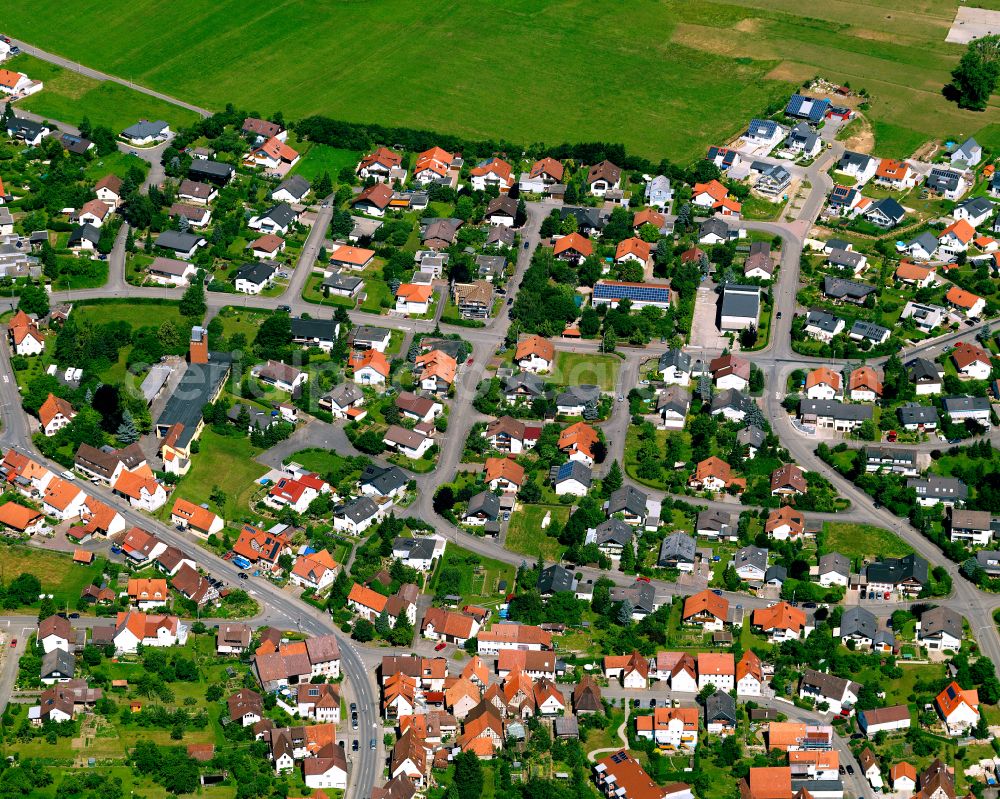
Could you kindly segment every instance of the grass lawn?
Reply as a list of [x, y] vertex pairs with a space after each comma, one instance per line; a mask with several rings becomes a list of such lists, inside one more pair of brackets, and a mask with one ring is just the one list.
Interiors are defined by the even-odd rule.
[[181, 497], [197, 504], [209, 503], [209, 496], [216, 485], [226, 493], [227, 501], [221, 512], [224, 518], [232, 518], [236, 513], [247, 511], [249, 499], [256, 485], [255, 481], [268, 470], [253, 459], [258, 452], [250, 443], [248, 438], [220, 436], [207, 427], [200, 437], [200, 452], [192, 457], [192, 467], [189, 473], [181, 479], [176, 490], [176, 497]]
[[[5, 64], [6, 68], [27, 74], [31, 79], [44, 81], [43, 91], [17, 102], [18, 107], [36, 114], [76, 126], [87, 115], [93, 125], [107, 126], [116, 134], [143, 118], [153, 120], [161, 119], [170, 123], [173, 129], [189, 124], [198, 118], [195, 113], [113, 82], [97, 80], [27, 55], [20, 55]], [[120, 76], [128, 79], [132, 77], [126, 70]], [[85, 59], [87, 67], [94, 65]]]
[[23, 573], [31, 573], [40, 579], [44, 593], [53, 593], [53, 600], [57, 606], [74, 608], [84, 586], [99, 580], [104, 564], [104, 558], [97, 558], [89, 565], [74, 564], [70, 553], [56, 552], [14, 544], [10, 545], [5, 544], [0, 547], [0, 563], [2, 563], [2, 577], [6, 583]]
[[610, 392], [615, 390], [619, 371], [621, 367], [621, 359], [613, 355], [598, 355], [586, 353], [557, 352], [554, 368], [550, 377], [551, 381], [560, 385], [597, 384], [603, 391]]
[[561, 559], [564, 548], [556, 539], [548, 536], [541, 526], [542, 521], [547, 513], [551, 513], [551, 521], [563, 526], [569, 517], [569, 507], [560, 505], [523, 505], [512, 514], [508, 528], [505, 546], [509, 550], [527, 555], [536, 560], [540, 550], [544, 558], [549, 561]]
[[223, 336], [227, 339], [238, 333], [242, 333], [246, 338], [248, 343], [252, 343], [261, 324], [271, 315], [272, 311], [263, 309], [250, 309], [227, 306], [221, 309], [217, 317], [223, 324]]
[[306, 144], [300, 162], [291, 170], [291, 174], [298, 174], [312, 182], [326, 171], [331, 177], [336, 182], [339, 172], [346, 166], [354, 167], [360, 159], [360, 154], [356, 151], [331, 147], [320, 144]]
[[826, 536], [825, 545], [827, 550], [839, 552], [849, 558], [900, 557], [913, 552], [912, 548], [891, 531], [866, 524], [826, 522], [823, 527]]
[[178, 303], [145, 303], [134, 299], [127, 302], [96, 303], [78, 302], [74, 305], [74, 314], [78, 322], [89, 321], [95, 324], [101, 324], [113, 321], [126, 321], [135, 329], [151, 326], [156, 327], [169, 320], [175, 323], [186, 337], [185, 329], [190, 323], [189, 319], [181, 315]]
[[333, 451], [316, 448], [308, 448], [293, 454], [290, 459], [300, 464], [305, 468], [324, 476], [334, 474], [334, 483], [338, 483], [347, 476], [360, 477], [361, 469], [351, 469], [347, 459]]
[[140, 168], [144, 174], [148, 172], [149, 164], [137, 156], [116, 151], [105, 156], [96, 157], [86, 166], [85, 175], [92, 180], [97, 180], [108, 174], [115, 174], [123, 178], [132, 167]]

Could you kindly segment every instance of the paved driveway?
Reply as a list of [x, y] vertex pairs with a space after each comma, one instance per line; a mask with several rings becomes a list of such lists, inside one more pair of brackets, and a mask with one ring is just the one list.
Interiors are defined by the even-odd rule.
[[729, 345], [728, 338], [722, 334], [716, 323], [718, 296], [714, 290], [714, 284], [707, 282], [698, 287], [696, 303], [692, 324], [690, 348], [720, 351]]

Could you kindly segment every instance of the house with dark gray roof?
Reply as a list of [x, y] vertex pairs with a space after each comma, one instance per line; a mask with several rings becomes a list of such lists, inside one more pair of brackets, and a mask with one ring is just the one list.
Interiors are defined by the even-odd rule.
[[543, 379], [537, 374], [529, 372], [523, 372], [506, 377], [504, 384], [504, 393], [508, 402], [515, 402], [519, 400], [531, 400], [545, 396], [545, 388]]
[[727, 389], [716, 394], [712, 400], [711, 415], [723, 414], [729, 421], [742, 422], [754, 400], [737, 389]]
[[610, 597], [612, 603], [627, 602], [631, 604], [633, 620], [638, 621], [657, 610], [659, 604], [656, 600], [655, 588], [648, 582], [637, 581], [627, 588], [617, 587], [611, 588]]
[[730, 330], [741, 330], [758, 324], [761, 301], [761, 291], [759, 287], [734, 284], [727, 284], [722, 287], [720, 307], [720, 327], [723, 331]]
[[837, 552], [831, 552], [821, 556], [818, 563], [817, 577], [819, 584], [824, 587], [836, 585], [848, 586], [851, 572], [851, 562], [847, 557]]
[[841, 432], [847, 432], [857, 429], [865, 421], [873, 418], [873, 409], [870, 405], [850, 404], [844, 403], [838, 400], [828, 400], [803, 398], [800, 402], [799, 409], [800, 420], [804, 423], [832, 429]]
[[914, 383], [917, 395], [923, 395], [937, 393], [941, 391], [943, 383], [943, 370], [934, 362], [926, 358], [915, 358], [905, 363], [910, 382]]
[[825, 276], [823, 286], [823, 293], [832, 299], [857, 303], [862, 303], [870, 295], [877, 291], [874, 286], [856, 281], [830, 276]]
[[952, 422], [961, 423], [971, 420], [989, 430], [991, 425], [991, 404], [988, 398], [983, 396], [948, 396], [941, 399], [943, 412], [950, 417]]
[[815, 339], [828, 342], [835, 336], [842, 332], [846, 324], [844, 320], [822, 310], [814, 309], [807, 313], [803, 330], [806, 334]]
[[956, 170], [940, 167], [934, 167], [927, 176], [925, 185], [931, 191], [941, 195], [947, 199], [956, 199], [964, 193], [967, 187], [964, 174]]
[[632, 525], [644, 525], [647, 514], [647, 506], [648, 496], [631, 485], [625, 485], [612, 493], [605, 504], [604, 509], [609, 518], [621, 514], [625, 522]]
[[959, 651], [964, 636], [963, 629], [963, 619], [961, 615], [947, 607], [939, 606], [923, 613], [920, 617], [917, 624], [917, 642], [929, 650], [940, 651], [948, 650]]
[[571, 460], [558, 466], [553, 466], [550, 472], [550, 479], [558, 495], [567, 494], [581, 496], [586, 494], [592, 483], [592, 472], [590, 468], [579, 460]]
[[753, 458], [758, 450], [762, 447], [766, 439], [766, 435], [763, 430], [753, 424], [742, 429], [737, 435], [737, 444], [748, 449], [747, 458]]
[[696, 534], [710, 539], [735, 541], [737, 539], [738, 515], [725, 511], [713, 509], [708, 509], [699, 512], [696, 521], [695, 530]]
[[866, 566], [862, 571], [863, 578], [861, 585], [865, 590], [886, 593], [897, 592], [909, 596], [916, 596], [928, 582], [928, 562], [914, 553], [900, 558], [883, 558]]
[[968, 489], [965, 483], [956, 478], [946, 477], [930, 476], [925, 478], [911, 478], [907, 480], [906, 486], [916, 492], [918, 503], [925, 507], [931, 507], [940, 503], [946, 506], [952, 506], [965, 502], [968, 497]]
[[235, 168], [229, 164], [211, 160], [193, 159], [188, 172], [189, 177], [193, 180], [201, 182], [209, 182], [221, 186], [225, 185], [230, 182], [235, 175]]
[[881, 228], [886, 229], [894, 227], [902, 222], [905, 216], [905, 210], [894, 198], [886, 197], [873, 203], [863, 211], [863, 217], [873, 224]]
[[573, 206], [564, 206], [560, 209], [561, 219], [565, 220], [568, 216], [576, 217], [578, 230], [581, 234], [589, 236], [600, 234], [609, 219], [610, 213], [601, 209], [596, 208]]
[[331, 349], [339, 337], [340, 324], [332, 318], [328, 319], [295, 317], [291, 317], [290, 322], [293, 343], [301, 345], [305, 348], [316, 347], [325, 350]]
[[671, 348], [662, 353], [658, 360], [657, 370], [661, 375], [665, 383], [672, 384], [687, 385], [691, 376], [691, 356], [678, 348]]
[[491, 492], [483, 491], [469, 499], [466, 512], [462, 519], [463, 524], [479, 526], [498, 519], [500, 512], [500, 498]]
[[905, 403], [897, 408], [897, 415], [902, 426], [907, 430], [913, 431], [922, 430], [936, 430], [939, 424], [938, 409], [932, 406], [926, 406], [915, 403]]
[[609, 518], [595, 528], [588, 530], [585, 541], [588, 544], [596, 544], [601, 552], [609, 557], [619, 558], [626, 547], [634, 547], [635, 532], [631, 526], [620, 519]]
[[397, 496], [404, 492], [411, 478], [400, 467], [393, 465], [383, 467], [377, 464], [369, 464], [362, 473], [360, 480], [362, 493], [369, 496], [382, 497], [392, 497]]
[[282, 202], [277, 204], [262, 214], [251, 218], [247, 223], [248, 227], [266, 233], [285, 235], [291, 225], [297, 222], [299, 215], [288, 203]]
[[165, 141], [171, 134], [169, 124], [163, 120], [149, 121], [144, 119], [122, 130], [121, 136], [136, 145], [143, 145], [150, 144], [155, 141]]
[[716, 691], [705, 699], [705, 715], [706, 731], [711, 734], [726, 735], [734, 733], [736, 729], [737, 718], [736, 711], [736, 701], [730, 694], [718, 688]]
[[841, 620], [839, 635], [844, 644], [851, 640], [860, 648], [871, 648], [875, 635], [878, 629], [877, 618], [868, 609], [858, 606], [853, 606], [844, 610]]
[[834, 249], [829, 254], [827, 260], [830, 266], [844, 269], [848, 269], [857, 274], [861, 272], [867, 265], [867, 258], [864, 254], [846, 250]]
[[357, 296], [364, 287], [364, 280], [359, 277], [338, 272], [335, 272], [326, 277], [320, 285], [326, 297], [332, 295], [353, 298]]
[[560, 564], [553, 564], [541, 570], [537, 583], [537, 587], [541, 596], [550, 596], [557, 593], [575, 590], [577, 583], [574, 573]]
[[277, 202], [300, 203], [304, 199], [311, 189], [311, 185], [309, 181], [300, 175], [294, 175], [287, 178], [279, 184], [277, 188], [271, 193], [271, 199]]
[[234, 284], [236, 291], [247, 294], [256, 295], [272, 284], [276, 269], [270, 264], [263, 262], [246, 263], [238, 269], [234, 276]]
[[193, 233], [168, 230], [159, 234], [155, 241], [155, 246], [173, 252], [178, 258], [189, 259], [193, 257], [198, 248], [206, 244], [206, 240], [202, 237]]
[[682, 572], [693, 572], [696, 554], [696, 543], [693, 537], [681, 531], [677, 531], [667, 536], [661, 544], [657, 565], [664, 568], [675, 568]]
[[904, 245], [904, 251], [916, 260], [930, 260], [933, 256], [938, 246], [938, 240], [936, 236], [929, 231], [924, 231]]
[[601, 396], [600, 386], [587, 384], [567, 387], [564, 391], [558, 394], [555, 401], [557, 413], [569, 416], [578, 416], [582, 414], [586, 406], [590, 403], [599, 403]]

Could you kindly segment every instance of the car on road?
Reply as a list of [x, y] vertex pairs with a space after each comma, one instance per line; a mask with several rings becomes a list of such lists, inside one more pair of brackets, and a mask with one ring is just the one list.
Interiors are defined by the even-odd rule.
[[276, 309], [279, 312], [290, 313], [291, 309], [290, 310], [290, 306], [286, 305], [282, 304], [284, 305], [278, 305]]
[[11, 42], [11, 39], [5, 35], [0, 35], [0, 39], [4, 42], [8, 44], [12, 43]]
[[439, 642], [434, 648], [434, 651], [439, 652], [442, 650], [446, 647], [446, 643], [442, 641], [443, 642]]
[[352, 714], [357, 712], [357, 707], [356, 703], [352, 702], [349, 707], [349, 711], [350, 710]]
[[847, 771], [849, 775], [853, 775], [855, 773], [852, 765], [848, 764], [846, 767]]
[[624, 395], [619, 394], [618, 398], [618, 402], [624, 402], [625, 398]]
[[651, 708], [655, 708], [656, 706], [656, 700], [657, 699], [653, 698], [649, 700], [649, 707]]
[[469, 364], [473, 364], [474, 362], [474, 358], [472, 357], [468, 357], [466, 363]]
[[69, 614], [69, 618], [72, 619], [78, 619], [80, 618], [80, 614], [75, 612]]
[[376, 739], [371, 737], [370, 742], [370, 749], [375, 751], [376, 747]]
[[718, 589], [713, 589], [712, 593], [716, 595], [721, 597], [723, 594], [722, 590]]
[[67, 469], [63, 471], [61, 475], [64, 479], [72, 481], [76, 479], [76, 475], [72, 471]]
[[530, 245], [530, 243], [526, 241], [523, 248], [526, 250], [529, 249]]
[[16, 46], [11, 46], [10, 51], [11, 56], [15, 56], [21, 53], [21, 49], [18, 46], [14, 45]]
[[841, 765], [839, 767], [839, 773], [842, 775], [846, 774], [845, 766]]
[[244, 572], [240, 572], [238, 576], [240, 580], [248, 580], [249, 576]]
[[12, 648], [16, 648], [18, 640], [17, 638], [12, 638], [14, 639], [11, 639], [10, 647]]
[[352, 743], [352, 751], [357, 752], [359, 749], [359, 741], [355, 738]]
[[782, 317], [782, 312], [780, 311], [779, 310], [776, 314], [776, 318], [779, 319], [783, 318]]
[[507, 305], [510, 306], [511, 306], [513, 302], [513, 298], [508, 298], [507, 301]]

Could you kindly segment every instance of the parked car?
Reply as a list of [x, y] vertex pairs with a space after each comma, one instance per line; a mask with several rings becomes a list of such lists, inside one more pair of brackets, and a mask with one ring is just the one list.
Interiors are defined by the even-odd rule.
[[376, 747], [376, 739], [371, 737], [370, 742], [370, 749], [375, 751]]
[[447, 644], [443, 641], [441, 642], [440, 642], [434, 647], [434, 651], [439, 652], [445, 648]]
[[14, 639], [11, 639], [10, 647], [12, 648], [16, 648], [18, 640], [17, 638], [12, 638]]
[[352, 745], [352, 751], [356, 752], [359, 751], [359, 741], [356, 739], [354, 739]]

